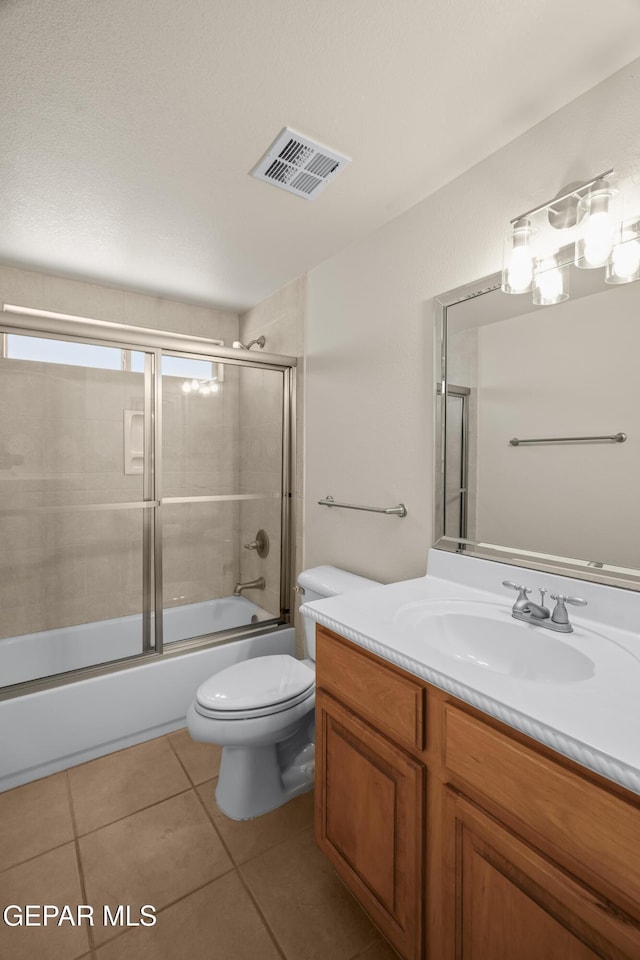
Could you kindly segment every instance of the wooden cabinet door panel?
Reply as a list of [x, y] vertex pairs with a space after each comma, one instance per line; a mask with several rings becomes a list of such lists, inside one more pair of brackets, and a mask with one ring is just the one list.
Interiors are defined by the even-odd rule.
[[447, 791], [447, 827], [450, 831], [450, 856], [454, 861], [451, 873], [455, 888], [449, 891], [452, 910], [449, 919], [449, 955], [459, 960], [615, 960], [638, 960], [640, 956], [640, 930], [633, 920], [550, 862], [468, 801], [452, 791]]
[[422, 919], [424, 771], [421, 765], [326, 694], [319, 690], [316, 702], [316, 765], [317, 782], [316, 805], [316, 835], [319, 846], [391, 943], [409, 960], [419, 960], [422, 952]]
[[445, 722], [445, 761], [459, 788], [465, 792], [469, 787], [485, 794], [538, 835], [537, 844], [560, 852], [565, 867], [612, 885], [609, 894], [619, 900], [629, 899], [628, 909], [640, 919], [640, 860], [629, 852], [638, 849], [640, 811], [637, 801], [626, 801], [585, 780], [571, 770], [498, 732], [452, 705], [446, 705], [444, 710]]

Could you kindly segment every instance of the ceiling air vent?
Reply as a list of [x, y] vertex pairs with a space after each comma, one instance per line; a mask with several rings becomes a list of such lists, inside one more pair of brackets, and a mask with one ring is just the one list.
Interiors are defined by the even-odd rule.
[[272, 184], [307, 199], [313, 199], [321, 193], [332, 179], [350, 162], [349, 158], [334, 151], [301, 135], [289, 128], [285, 128], [250, 174], [256, 178]]

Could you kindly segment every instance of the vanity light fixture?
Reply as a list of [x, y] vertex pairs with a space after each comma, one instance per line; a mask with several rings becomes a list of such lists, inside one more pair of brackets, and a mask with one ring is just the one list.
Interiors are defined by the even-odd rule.
[[579, 200], [577, 213], [578, 229], [575, 252], [575, 265], [582, 269], [589, 269], [606, 265], [611, 255], [617, 225], [612, 208], [612, 200], [617, 193], [611, 189], [608, 181], [603, 178], [595, 181]]
[[532, 289], [533, 273], [533, 256], [531, 250], [531, 241], [533, 233], [530, 220], [526, 217], [521, 217], [511, 222], [511, 230], [506, 240], [506, 244], [509, 251], [508, 256], [505, 256], [505, 266], [503, 270], [502, 290], [507, 293], [519, 294], [528, 292]]
[[640, 219], [634, 219], [621, 224], [612, 251], [611, 256], [606, 268], [605, 282], [609, 284], [622, 284], [632, 282], [640, 279]]
[[637, 214], [634, 219], [621, 223], [618, 192], [612, 184], [613, 169], [603, 172], [589, 181], [571, 183], [554, 198], [511, 220], [505, 244], [501, 289], [508, 294], [520, 294], [533, 291], [533, 304], [553, 305], [569, 297], [569, 266], [572, 262], [581, 269], [606, 268], [606, 283], [619, 284], [640, 280], [640, 219]]

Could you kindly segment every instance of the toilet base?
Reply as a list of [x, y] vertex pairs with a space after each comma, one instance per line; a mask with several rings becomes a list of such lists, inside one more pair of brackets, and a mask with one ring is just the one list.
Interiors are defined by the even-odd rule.
[[272, 811], [297, 796], [312, 789], [314, 781], [314, 744], [307, 743], [282, 771], [278, 761], [278, 745], [269, 745], [249, 748], [227, 747], [223, 749], [215, 797], [217, 805], [222, 813], [231, 819], [239, 821], [252, 819]]
[[217, 805], [224, 814], [234, 820], [245, 820], [259, 816], [276, 808], [284, 802], [282, 782], [278, 765], [275, 744], [247, 748], [227, 746], [223, 748], [216, 794]]
[[215, 801], [222, 813], [234, 820], [248, 820], [272, 811], [294, 797], [311, 789], [314, 781], [314, 712], [315, 694], [308, 699], [281, 713], [245, 720], [224, 720], [210, 719], [197, 712], [192, 702], [187, 714], [187, 726], [193, 739], [205, 743], [216, 743], [223, 746]]

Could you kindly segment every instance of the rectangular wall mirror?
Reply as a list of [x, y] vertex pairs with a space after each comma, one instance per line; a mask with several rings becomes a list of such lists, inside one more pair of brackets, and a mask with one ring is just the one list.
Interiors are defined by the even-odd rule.
[[571, 270], [571, 298], [553, 306], [533, 307], [530, 297], [503, 294], [499, 273], [437, 298], [436, 451], [435, 547], [640, 590], [640, 283], [606, 286], [601, 270]]

